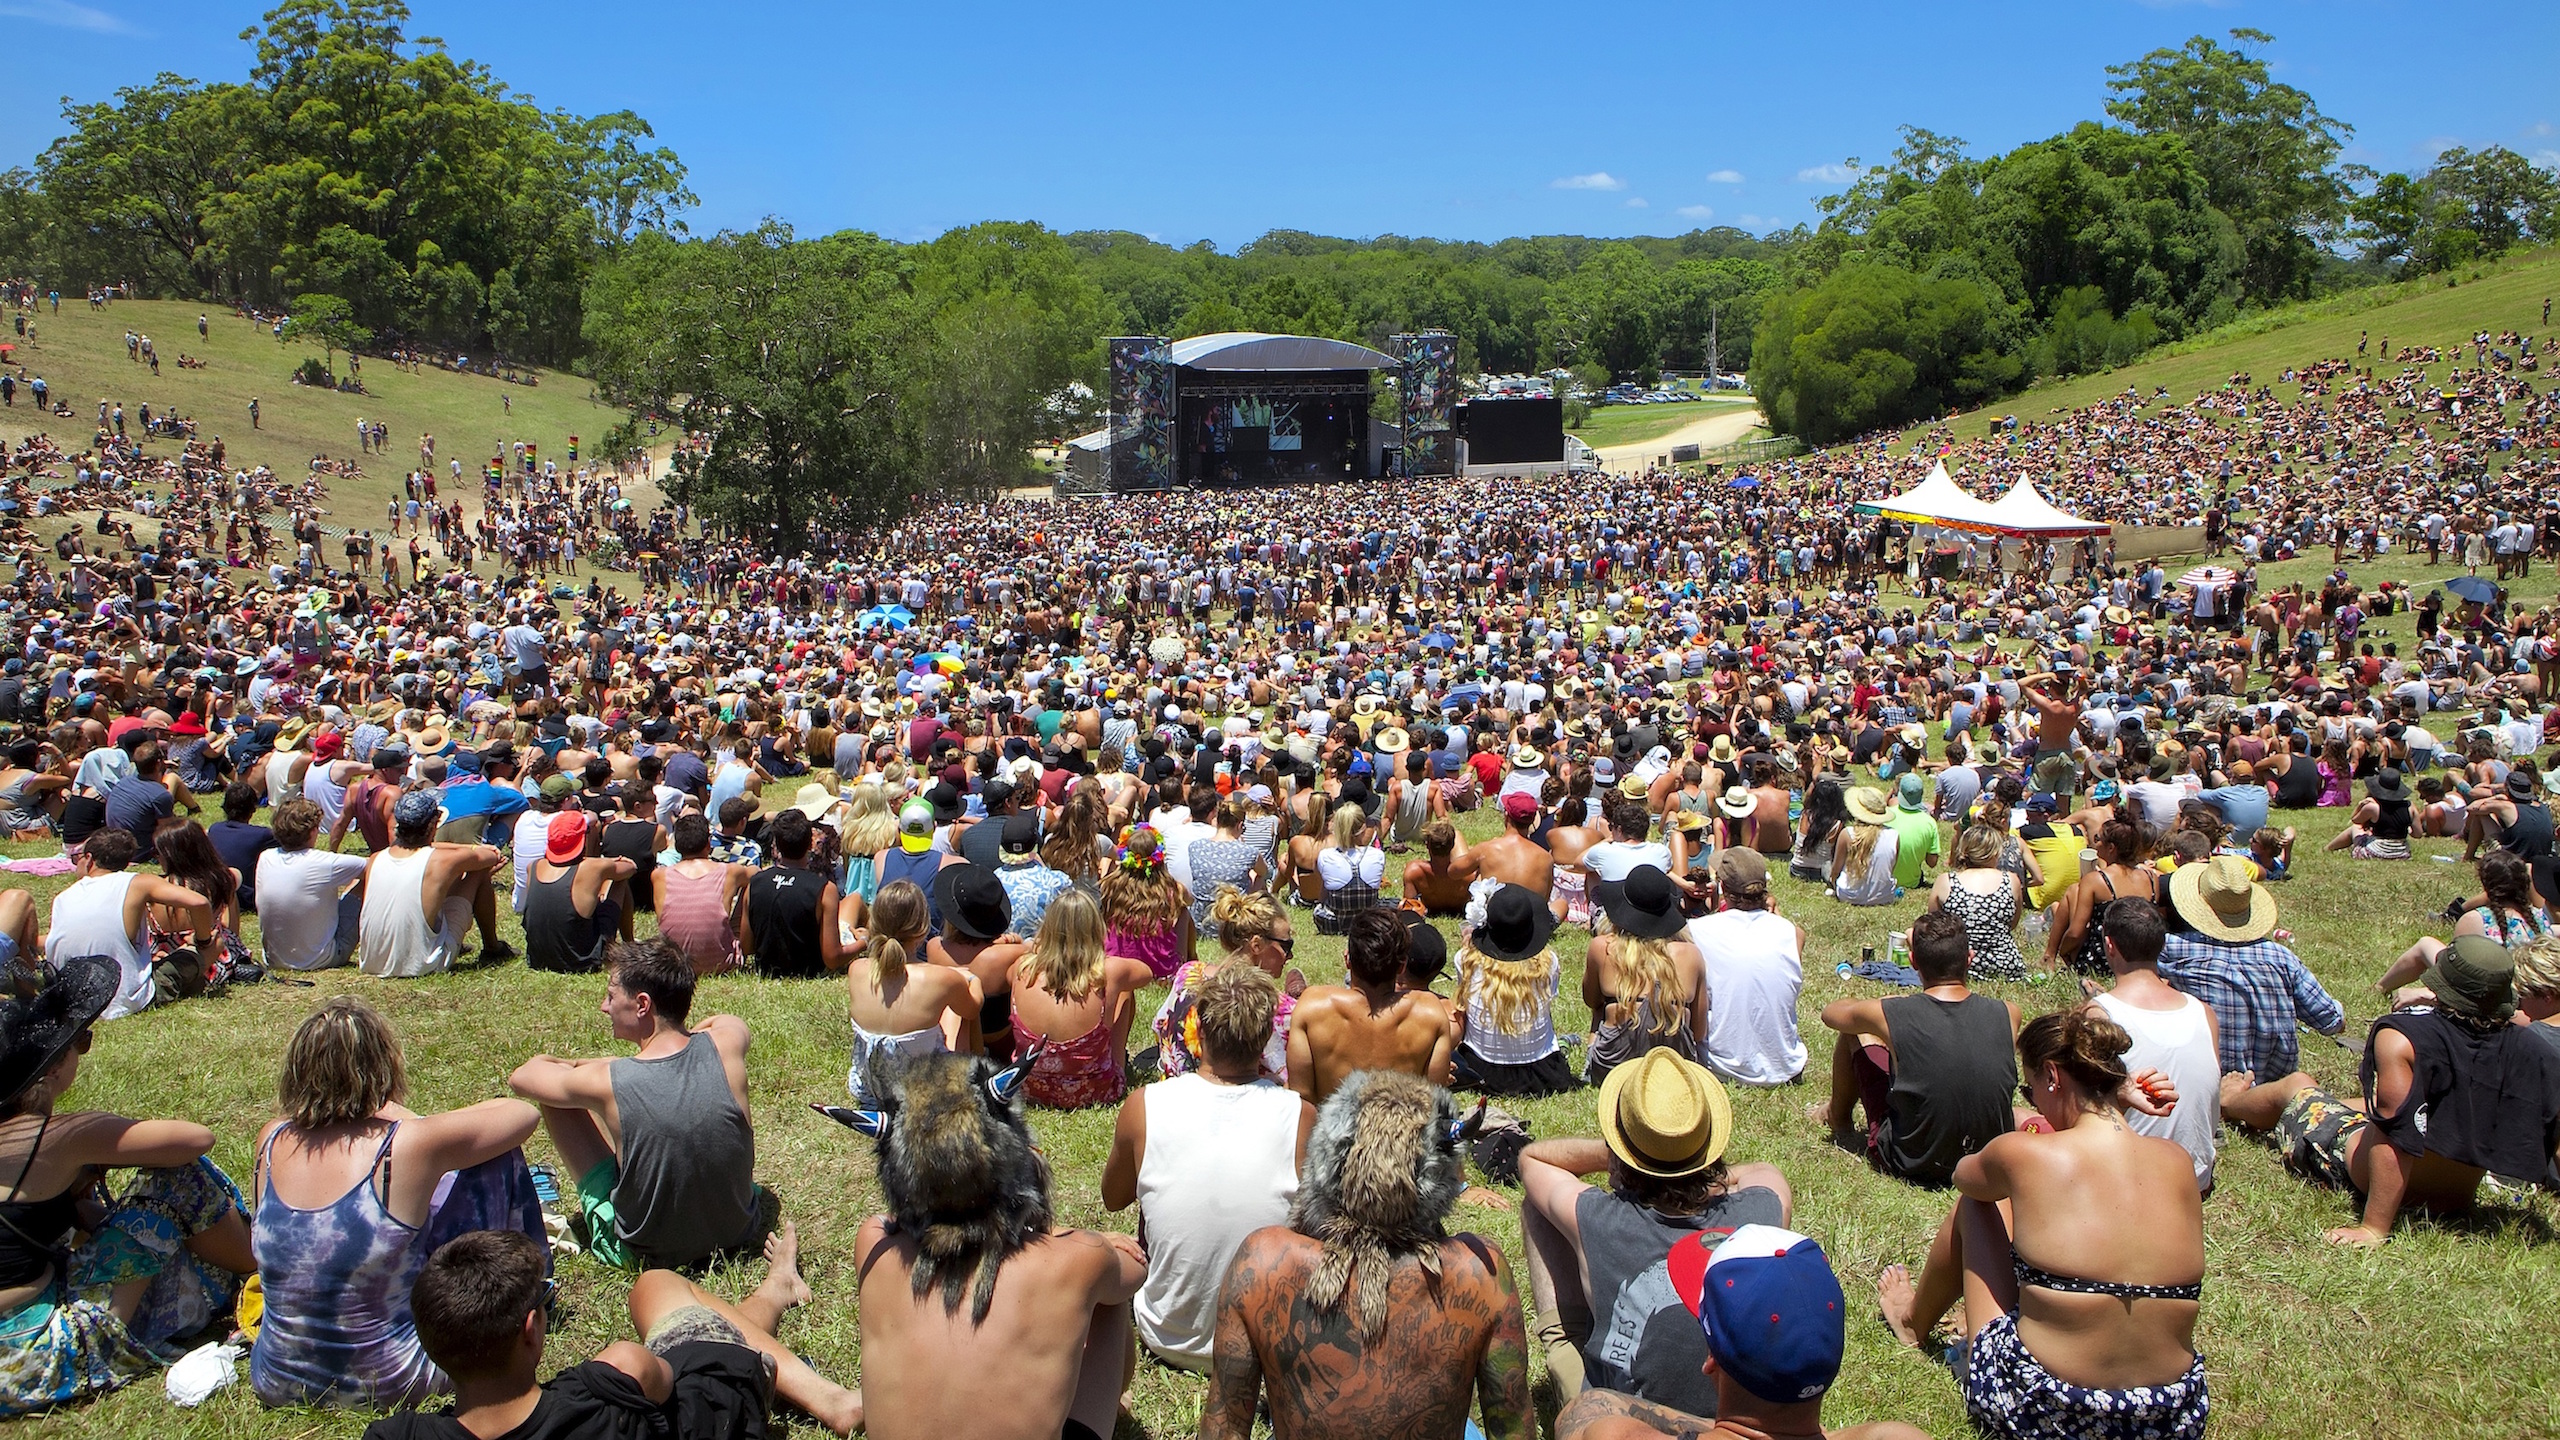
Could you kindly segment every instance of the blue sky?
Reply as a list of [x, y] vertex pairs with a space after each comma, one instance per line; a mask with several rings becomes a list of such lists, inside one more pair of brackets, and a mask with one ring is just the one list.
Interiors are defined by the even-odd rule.
[[[776, 214], [809, 234], [853, 226], [908, 240], [981, 219], [1034, 219], [1060, 229], [1118, 228], [1229, 249], [1273, 228], [1490, 240], [1521, 233], [1675, 234], [1707, 223], [1769, 229], [1815, 218], [1813, 199], [1839, 187], [1843, 160], [1888, 156], [1904, 122], [1962, 136], [1979, 155], [2101, 117], [2106, 65], [2239, 25], [2273, 32], [2275, 71], [2358, 131], [2348, 158], [2384, 169], [2420, 168], [2444, 145], [2500, 143], [2560, 165], [2560, 4], [2386, 0], [2047, 0], [2040, 4], [1401, 4], [876, 3], [416, 0], [411, 34], [437, 36], [550, 107], [638, 110], [691, 167], [697, 230], [747, 225]], [[51, 96], [97, 99], [166, 69], [198, 78], [241, 78], [251, 52], [237, 37], [265, 7], [213, 0], [0, 0], [18, 102], [0, 111], [0, 158], [27, 164], [62, 128]]]

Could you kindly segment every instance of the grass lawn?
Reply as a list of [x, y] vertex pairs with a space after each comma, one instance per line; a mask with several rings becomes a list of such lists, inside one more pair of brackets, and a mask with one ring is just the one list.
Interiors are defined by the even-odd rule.
[[1672, 404], [1642, 405], [1616, 405], [1593, 408], [1588, 421], [1570, 432], [1595, 449], [1639, 443], [1667, 435], [1698, 420], [1752, 406], [1753, 402], [1736, 398]]
[[[2000, 417], [2014, 415], [2023, 423], [2044, 421], [2063, 410], [2089, 405], [2137, 386], [2146, 397], [2163, 384], [2182, 405], [2241, 371], [2250, 374], [2253, 385], [2274, 385], [2285, 368], [2329, 357], [2355, 357], [2359, 332], [2370, 332], [2371, 348], [2361, 361], [2386, 378], [2401, 367], [2383, 356], [2382, 343], [2387, 336], [2395, 349], [2428, 344], [2447, 348], [2481, 330], [2547, 336], [2552, 328], [2541, 321], [2543, 303], [2560, 292], [2560, 248], [2547, 247], [2457, 272], [2349, 292], [2248, 317], [2114, 370], [2043, 383], [1951, 421], [1956, 434], [1966, 439], [1987, 433]], [[1926, 426], [1904, 432], [1908, 440]], [[2552, 374], [2547, 362], [2539, 378]], [[2432, 367], [2439, 378], [2447, 366]]]
[[[2339, 1252], [2321, 1242], [2321, 1230], [2350, 1220], [2349, 1201], [2287, 1177], [2269, 1149], [2227, 1133], [2218, 1188], [2206, 1205], [2209, 1269], [2199, 1341], [2209, 1363], [2217, 1435], [2509, 1436], [2546, 1427], [2559, 1377], [2542, 1300], [2560, 1286], [2550, 1197], [2504, 1199], [2462, 1223], [2409, 1222], [2382, 1253]], [[498, 1094], [512, 1064], [536, 1051], [587, 1055], [609, 1049], [596, 979], [536, 975], [513, 963], [412, 982], [376, 982], [342, 969], [310, 988], [268, 983], [106, 1026], [70, 1102], [82, 1107], [201, 1120], [222, 1136], [216, 1159], [246, 1177], [253, 1134], [273, 1114], [275, 1077], [290, 1029], [324, 996], [354, 990], [385, 1010], [405, 1038], [416, 1106], [442, 1109]], [[760, 1126], [758, 1168], [802, 1229], [805, 1269], [819, 1300], [786, 1324], [787, 1342], [848, 1383], [860, 1375], [852, 1234], [878, 1201], [867, 1144], [806, 1111], [805, 1102], [839, 1099], [850, 1052], [839, 986], [726, 977], [705, 982], [697, 1012], [732, 1011], [755, 1029], [750, 1081]], [[1905, 1418], [1942, 1437], [1965, 1433], [1957, 1392], [1941, 1367], [1891, 1344], [1870, 1303], [1875, 1273], [1888, 1262], [1917, 1262], [1949, 1199], [1887, 1180], [1828, 1144], [1800, 1113], [1818, 1089], [1736, 1090], [1734, 1158], [1780, 1164], [1797, 1190], [1797, 1226], [1825, 1243], [1851, 1296], [1850, 1356], [1826, 1420]], [[2412, 938], [2443, 930], [2431, 913], [2474, 882], [2449, 841], [2418, 842], [2419, 858], [2396, 865], [2352, 861], [2321, 850], [2346, 813], [2304, 811], [2296, 877], [2277, 891], [2296, 948], [2349, 1009], [2351, 1042], [2382, 1006], [2373, 981]], [[362, 1416], [263, 1412], [242, 1386], [189, 1414], [145, 1386], [28, 1425], [43, 1436], [356, 1436]], [[1822, 1003], [1873, 988], [1833, 978], [1833, 966], [1912, 920], [1918, 897], [1887, 910], [1855, 911], [1781, 875], [1778, 901], [1810, 933], [1800, 1017], [1821, 1076], [1829, 1043], [1814, 1017]], [[1035, 1113], [1033, 1124], [1054, 1163], [1063, 1222], [1129, 1230], [1134, 1220], [1100, 1211], [1097, 1182], [1111, 1131], [1111, 1112]], [[553, 1363], [574, 1363], [624, 1333], [623, 1278], [576, 1257], [560, 1266], [573, 1316], [554, 1340]], [[1205, 1382], [1148, 1364], [1138, 1374], [1132, 1435], [1190, 1434], [1205, 1397]], [[1522, 1106], [1537, 1135], [1596, 1134], [1588, 1091]], [[1315, 981], [1339, 979], [1343, 948], [1294, 911], [1300, 961]], [[2355, 1054], [2306, 1036], [2305, 1065], [2328, 1086], [2353, 1089]], [[1462, 1209], [1452, 1223], [1497, 1239], [1520, 1261], [1516, 1212]], [[1579, 938], [1559, 932], [1568, 967], [1557, 1027], [1579, 1032]], [[1996, 988], [2037, 1014], [2073, 1000], [2072, 980]], [[2306, 561], [2266, 568], [2269, 586], [2320, 570]], [[2406, 562], [2373, 567], [2373, 577], [2440, 578]], [[753, 1287], [759, 1266], [714, 1278], [730, 1294]], [[2405, 613], [2380, 624], [2383, 635], [2408, 641], [2413, 623]], [[2550, 575], [2517, 587], [2531, 604], [2551, 595]], [[1476, 813], [1467, 832], [1489, 833], [1488, 812]]]
[[[536, 387], [434, 369], [408, 374], [379, 359], [365, 362], [361, 377], [371, 394], [354, 395], [291, 385], [288, 378], [314, 346], [279, 343], [268, 329], [217, 306], [171, 301], [118, 301], [95, 313], [78, 297], [66, 296], [59, 315], [40, 305], [30, 316], [38, 342], [29, 347], [0, 314], [0, 342], [16, 342], [15, 365], [47, 381], [51, 398], [71, 406], [70, 418], [40, 415], [22, 388], [13, 407], [0, 409], [0, 433], [11, 442], [45, 431], [66, 454], [89, 449], [100, 399], [122, 403], [135, 434], [141, 403], [196, 420], [201, 438], [221, 437], [234, 468], [264, 463], [281, 475], [300, 475], [314, 456], [359, 456], [355, 426], [359, 418], [389, 426], [388, 454], [360, 457], [363, 479], [333, 481], [325, 524], [382, 529], [385, 500], [401, 491], [401, 477], [417, 464], [421, 435], [434, 434], [440, 479], [449, 482], [449, 460], [464, 461], [469, 503], [477, 505], [476, 467], [514, 441], [530, 442], [565, 466], [570, 435], [592, 447], [622, 414], [595, 399], [589, 381], [564, 371], [540, 371]], [[128, 328], [151, 337], [161, 358], [160, 375], [127, 358], [123, 338]], [[179, 441], [155, 440], [145, 447], [154, 454], [176, 454]], [[261, 404], [261, 427], [252, 431], [246, 406], [254, 396]], [[180, 369], [180, 352], [209, 361], [206, 369]], [[197, 317], [206, 316], [210, 334], [198, 337]], [[338, 374], [347, 374], [348, 356], [337, 355]]]

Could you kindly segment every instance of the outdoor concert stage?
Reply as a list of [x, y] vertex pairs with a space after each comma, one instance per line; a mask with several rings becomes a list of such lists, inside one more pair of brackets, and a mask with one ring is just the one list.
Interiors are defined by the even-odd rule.
[[[1058, 492], [1091, 494], [1176, 488], [1370, 480], [1391, 474], [1455, 474], [1456, 340], [1442, 331], [1395, 337], [1395, 355], [1355, 343], [1318, 337], [1232, 332], [1173, 341], [1151, 336], [1109, 339], [1110, 421], [1103, 429], [1070, 441]], [[1398, 421], [1373, 417], [1377, 371], [1396, 377]]]

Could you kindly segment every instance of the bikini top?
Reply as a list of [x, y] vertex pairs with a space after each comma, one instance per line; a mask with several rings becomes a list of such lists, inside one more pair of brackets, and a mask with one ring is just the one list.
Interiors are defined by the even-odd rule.
[[2065, 1293], [2104, 1295], [2124, 1299], [2159, 1299], [2200, 1301], [2202, 1281], [2172, 1285], [2143, 1285], [2058, 1275], [2013, 1256], [2014, 1275], [2017, 1283]]

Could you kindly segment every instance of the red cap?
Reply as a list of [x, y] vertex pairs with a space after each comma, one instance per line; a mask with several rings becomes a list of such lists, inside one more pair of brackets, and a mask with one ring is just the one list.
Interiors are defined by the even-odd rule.
[[1540, 808], [1538, 799], [1525, 791], [1514, 791], [1502, 796], [1501, 808], [1507, 819], [1528, 819], [1536, 816]]
[[344, 751], [345, 737], [338, 730], [323, 731], [315, 740], [313, 750], [315, 758], [324, 761], [335, 760]]
[[546, 833], [545, 861], [555, 865], [566, 865], [578, 861], [584, 853], [589, 824], [589, 814], [583, 809], [563, 809], [553, 815]]

